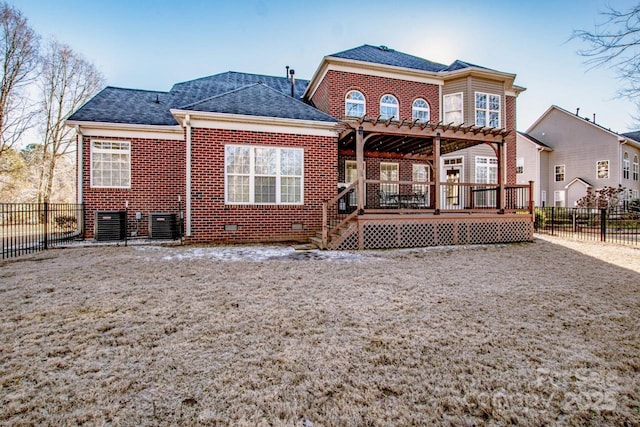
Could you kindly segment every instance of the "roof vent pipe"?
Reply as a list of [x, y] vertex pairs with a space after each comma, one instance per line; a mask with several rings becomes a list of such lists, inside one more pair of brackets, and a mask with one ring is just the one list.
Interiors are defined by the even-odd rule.
[[595, 125], [596, 121], [596, 113], [593, 113], [593, 122]]
[[291, 83], [291, 97], [294, 97], [295, 95], [294, 91], [295, 83], [295, 71], [294, 69], [290, 69], [289, 72]]
[[290, 68], [287, 64], [286, 67], [285, 67], [286, 69], [285, 76], [288, 80], [289, 76], [289, 68]]
[[579, 114], [580, 107], [577, 107], [576, 111], [575, 115], [576, 114], [577, 117]]

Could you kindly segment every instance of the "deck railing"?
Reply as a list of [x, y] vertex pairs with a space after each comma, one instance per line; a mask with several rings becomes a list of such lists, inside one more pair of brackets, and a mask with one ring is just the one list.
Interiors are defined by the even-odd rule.
[[59, 203], [0, 203], [0, 249], [2, 259], [16, 257], [23, 254], [45, 250], [66, 241], [83, 235], [84, 213], [84, 205]]

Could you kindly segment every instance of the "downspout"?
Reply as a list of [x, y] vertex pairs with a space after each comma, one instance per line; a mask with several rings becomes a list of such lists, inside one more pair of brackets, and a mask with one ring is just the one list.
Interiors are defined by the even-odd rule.
[[83, 202], [83, 170], [84, 166], [83, 161], [83, 136], [79, 125], [75, 125], [75, 129], [77, 136], [77, 186], [76, 190], [77, 194], [77, 204], [81, 205]]
[[192, 148], [191, 143], [192, 139], [191, 134], [191, 130], [190, 115], [186, 114], [183, 125], [186, 129], [186, 177], [185, 218], [185, 233], [187, 237], [191, 237], [191, 212], [192, 208], [191, 189], [192, 170], [191, 169]]

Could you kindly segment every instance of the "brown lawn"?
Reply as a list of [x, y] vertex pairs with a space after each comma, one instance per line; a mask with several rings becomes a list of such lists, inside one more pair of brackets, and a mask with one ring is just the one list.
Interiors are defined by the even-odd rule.
[[483, 425], [640, 425], [640, 249], [547, 239], [526, 244], [368, 252], [292, 252], [286, 247], [85, 247], [53, 250], [0, 263], [0, 425], [287, 425], [310, 426]]

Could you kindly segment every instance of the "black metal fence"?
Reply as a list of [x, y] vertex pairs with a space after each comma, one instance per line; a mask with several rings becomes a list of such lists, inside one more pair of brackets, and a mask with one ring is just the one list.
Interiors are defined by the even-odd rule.
[[577, 208], [543, 207], [537, 207], [535, 211], [535, 232], [540, 233], [589, 240], [640, 246], [640, 211], [635, 210], [628, 207], [618, 207], [603, 209]]
[[16, 257], [23, 254], [45, 250], [68, 240], [83, 237], [84, 211], [83, 205], [77, 204], [49, 203], [0, 203], [0, 247], [2, 259]]

